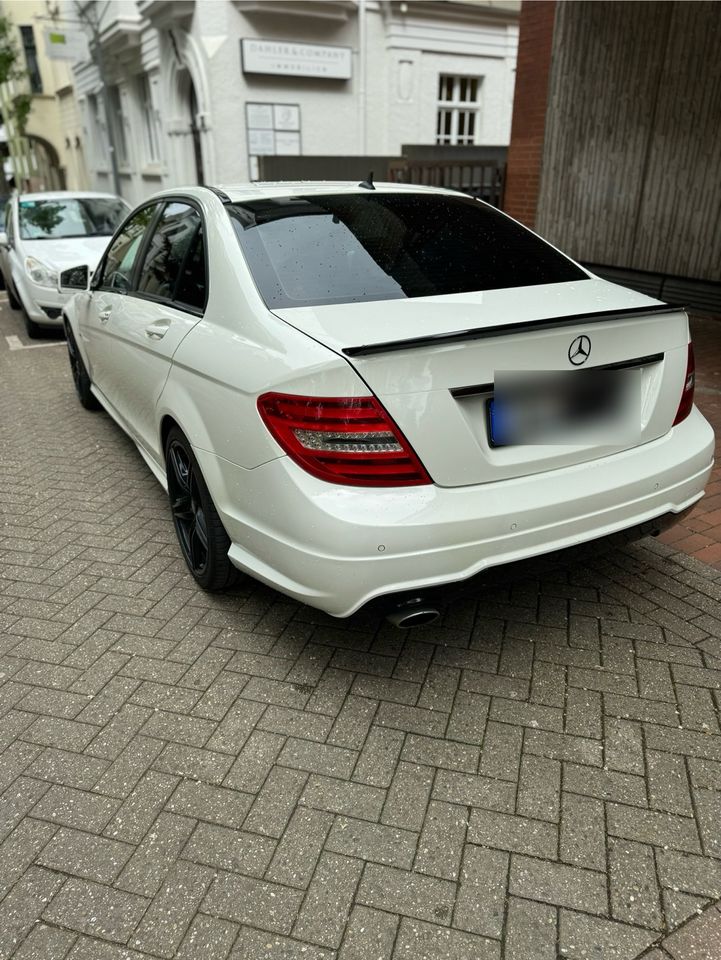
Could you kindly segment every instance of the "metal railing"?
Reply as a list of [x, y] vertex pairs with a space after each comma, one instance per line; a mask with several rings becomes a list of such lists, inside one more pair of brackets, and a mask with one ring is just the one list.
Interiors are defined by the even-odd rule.
[[405, 161], [390, 163], [389, 168], [389, 178], [392, 182], [434, 186], [457, 190], [481, 199], [497, 207], [502, 208], [505, 178], [505, 165], [500, 165], [494, 161], [484, 162], [450, 161]]

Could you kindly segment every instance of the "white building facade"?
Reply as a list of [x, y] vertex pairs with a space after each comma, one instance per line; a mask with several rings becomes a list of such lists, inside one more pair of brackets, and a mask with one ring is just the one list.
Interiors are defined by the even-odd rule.
[[109, 125], [116, 146], [121, 193], [133, 204], [159, 188], [198, 182], [217, 184], [257, 178], [259, 155], [272, 154], [398, 156], [404, 144], [502, 146], [509, 143], [518, 32], [519, 0], [456, 2], [452, 0], [142, 0], [111, 0], [101, 22], [101, 42], [111, 110], [106, 114], [98, 69], [93, 61], [75, 65], [75, 86], [85, 130], [86, 159], [93, 188], [112, 189]]

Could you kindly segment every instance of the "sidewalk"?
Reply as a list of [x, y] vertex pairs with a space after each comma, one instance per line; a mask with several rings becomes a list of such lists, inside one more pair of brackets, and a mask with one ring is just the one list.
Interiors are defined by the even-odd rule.
[[678, 524], [660, 536], [661, 541], [716, 568], [721, 570], [721, 318], [703, 318], [697, 317], [692, 319], [691, 327], [695, 350], [697, 379], [695, 399], [698, 406], [715, 430], [717, 440], [716, 447], [716, 464], [704, 498], [683, 523]]

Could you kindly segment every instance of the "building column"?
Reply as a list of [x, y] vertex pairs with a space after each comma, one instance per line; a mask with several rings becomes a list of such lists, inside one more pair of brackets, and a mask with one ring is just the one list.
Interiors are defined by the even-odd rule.
[[519, 41], [512, 121], [511, 140], [509, 147], [504, 198], [504, 211], [528, 226], [534, 228], [540, 186], [555, 14], [556, 0], [523, 0], [519, 28]]

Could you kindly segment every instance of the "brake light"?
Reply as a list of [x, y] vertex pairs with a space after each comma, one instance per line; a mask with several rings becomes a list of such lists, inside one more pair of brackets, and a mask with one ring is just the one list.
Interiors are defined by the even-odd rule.
[[683, 390], [679, 406], [673, 423], [674, 427], [688, 417], [693, 407], [695, 383], [695, 360], [693, 346], [691, 342], [688, 343], [688, 358]]
[[305, 470], [317, 477], [333, 483], [362, 486], [403, 486], [428, 484], [432, 481], [406, 439], [375, 397], [345, 398], [306, 397], [267, 392], [258, 399], [258, 408], [262, 419], [272, 435], [288, 455]]

